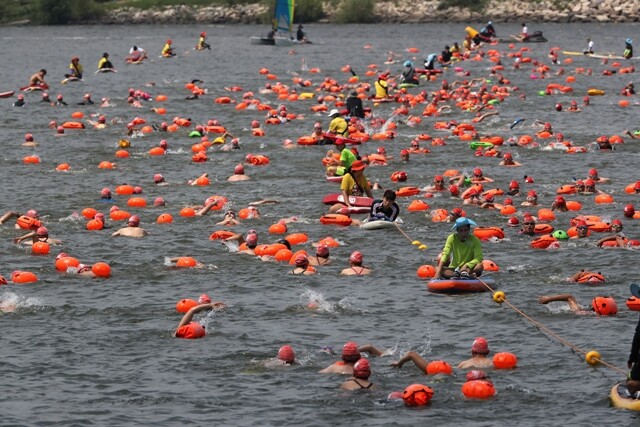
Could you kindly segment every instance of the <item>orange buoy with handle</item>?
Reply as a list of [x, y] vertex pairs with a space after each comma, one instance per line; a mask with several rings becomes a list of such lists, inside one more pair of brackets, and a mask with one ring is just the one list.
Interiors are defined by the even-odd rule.
[[444, 361], [436, 360], [437, 361], [432, 361], [427, 365], [426, 370], [427, 375], [435, 375], [440, 374], [451, 375], [453, 371], [451, 365]]
[[11, 275], [11, 280], [13, 283], [20, 284], [33, 283], [38, 281], [37, 277], [34, 272], [20, 271], [14, 271]]
[[484, 380], [472, 380], [474, 381], [469, 381], [463, 384], [461, 390], [463, 394], [466, 398], [473, 399], [487, 399], [495, 395], [495, 389], [492, 383]]
[[411, 384], [404, 389], [402, 393], [402, 398], [406, 406], [422, 406], [427, 405], [432, 398], [434, 393], [432, 389], [426, 385], [418, 384]]
[[176, 310], [181, 313], [185, 313], [189, 311], [192, 308], [198, 305], [199, 305], [197, 301], [192, 299], [183, 299], [179, 301], [178, 301], [176, 305]]
[[435, 275], [435, 267], [427, 264], [421, 266], [417, 269], [417, 273], [418, 277], [425, 279], [429, 278], [433, 278]]
[[98, 277], [106, 278], [110, 277], [111, 273], [111, 268], [108, 263], [102, 262], [96, 262], [92, 267], [92, 272]]
[[332, 225], [349, 226], [353, 221], [349, 216], [340, 214], [325, 214], [320, 219], [321, 224], [326, 225]]
[[512, 369], [516, 367], [517, 363], [517, 357], [513, 353], [505, 352], [496, 353], [493, 358], [493, 364], [496, 369]]

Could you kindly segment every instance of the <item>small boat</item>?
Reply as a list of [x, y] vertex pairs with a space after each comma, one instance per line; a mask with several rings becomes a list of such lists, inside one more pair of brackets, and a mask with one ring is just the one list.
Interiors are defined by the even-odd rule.
[[266, 36], [253, 36], [249, 38], [252, 45], [288, 46], [302, 44], [296, 38], [293, 29], [293, 20], [294, 16], [295, 0], [276, 0], [274, 9], [273, 26], [271, 32]]
[[427, 284], [427, 290], [433, 293], [450, 294], [460, 294], [471, 293], [488, 292], [489, 288], [484, 284], [491, 286], [495, 285], [495, 280], [490, 277], [483, 277], [479, 279], [471, 278], [432, 279]]
[[621, 383], [616, 383], [612, 388], [610, 394], [610, 399], [613, 406], [617, 408], [621, 408], [636, 411], [640, 411], [640, 400], [632, 398], [629, 393], [625, 384]]
[[0, 98], [8, 98], [13, 96], [14, 95], [14, 91], [6, 91], [8, 92], [4, 92], [0, 93]]
[[510, 39], [499, 39], [498, 41], [502, 43], [512, 43], [516, 42], [523, 43], [535, 43], [548, 42], [548, 39], [543, 35], [542, 31], [536, 31], [527, 38], [523, 39], [522, 35], [510, 35]]

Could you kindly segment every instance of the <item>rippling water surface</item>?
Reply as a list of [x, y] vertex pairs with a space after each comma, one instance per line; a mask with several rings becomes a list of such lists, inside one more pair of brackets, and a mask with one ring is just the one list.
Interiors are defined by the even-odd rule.
[[[320, 161], [327, 147], [282, 148], [282, 140], [308, 134], [317, 119], [327, 125], [327, 118], [309, 111], [312, 101], [290, 102], [290, 110], [306, 115], [305, 120], [266, 129], [266, 138], [253, 138], [249, 130], [252, 119], [264, 120], [263, 113], [213, 103], [212, 98], [224, 95], [239, 99], [242, 93], [223, 91], [225, 86], [240, 86], [277, 106], [275, 95], [257, 95], [266, 80], [257, 71], [264, 66], [288, 85], [296, 73], [317, 83], [327, 75], [346, 80], [340, 68], [349, 63], [362, 76], [370, 63], [400, 73], [400, 64], [382, 66], [388, 50], [400, 53], [413, 46], [421, 49], [416, 61], [461, 37], [462, 25], [306, 26], [313, 44], [290, 49], [249, 45], [248, 37], [261, 29], [252, 27], [133, 26], [129, 27], [0, 28], [5, 60], [0, 63], [1, 91], [19, 88], [38, 69], [47, 67], [52, 99], [59, 93], [71, 104], [65, 108], [42, 104], [38, 93], [26, 94], [26, 108], [11, 108], [14, 98], [1, 100], [0, 211], [38, 209], [51, 234], [65, 242], [48, 256], [37, 257], [10, 241], [19, 233], [9, 223], [0, 228], [0, 274], [23, 268], [38, 274], [38, 284], [1, 287], [0, 298], [17, 304], [17, 311], [1, 316], [2, 425], [185, 425], [338, 425], [364, 422], [372, 425], [465, 424], [496, 425], [582, 425], [598, 420], [629, 425], [637, 422], [636, 414], [610, 408], [607, 397], [610, 387], [622, 375], [605, 368], [594, 369], [567, 348], [548, 338], [511, 309], [495, 305], [488, 294], [454, 297], [429, 294], [414, 272], [436, 256], [450, 229], [446, 223], [434, 223], [422, 213], [407, 213], [408, 200], [400, 200], [407, 235], [430, 246], [426, 252], [417, 250], [397, 230], [369, 231], [321, 226], [322, 196], [338, 189], [325, 181]], [[577, 75], [573, 94], [537, 96], [550, 82], [565, 83], [565, 76], [532, 80], [530, 65], [514, 73], [512, 58], [504, 58], [505, 74], [528, 98], [513, 96], [497, 107], [500, 114], [477, 125], [482, 132], [508, 137], [535, 133], [534, 120], [549, 121], [570, 140], [591, 150], [580, 155], [520, 148], [510, 149], [523, 168], [502, 168], [495, 158], [475, 157], [466, 144], [452, 138], [426, 156], [413, 156], [410, 163], [367, 168], [366, 175], [386, 187], [396, 187], [388, 178], [394, 170], [407, 170], [410, 186], [423, 186], [448, 168], [470, 173], [478, 165], [504, 189], [510, 180], [533, 175], [541, 206], [550, 207], [557, 187], [585, 177], [592, 166], [612, 182], [600, 187], [616, 199], [613, 205], [595, 205], [592, 196], [573, 196], [584, 204], [583, 213], [620, 218], [624, 204], [638, 200], [622, 191], [637, 178], [637, 145], [628, 139], [612, 153], [597, 153], [590, 144], [598, 135], [619, 133], [638, 126], [636, 97], [626, 109], [618, 107], [618, 92], [636, 74], [601, 76], [614, 66], [578, 56], [565, 69], [592, 68], [593, 76]], [[637, 279], [637, 251], [597, 249], [594, 240], [564, 243], [557, 251], [532, 251], [527, 238], [508, 228], [504, 241], [484, 243], [484, 254], [502, 267], [495, 279], [512, 303], [583, 350], [597, 349], [612, 365], [625, 366], [637, 315], [624, 307], [629, 283]], [[208, 237], [222, 213], [187, 219], [177, 216], [183, 206], [198, 204], [213, 194], [227, 196], [237, 210], [258, 199], [278, 199], [280, 204], [261, 206], [262, 219], [244, 221], [235, 231], [258, 230], [261, 242], [275, 241], [266, 228], [282, 217], [298, 216], [290, 230], [308, 233], [312, 242], [331, 234], [345, 244], [331, 251], [335, 262], [312, 277], [289, 276], [287, 266], [236, 255]], [[193, 164], [187, 131], [133, 138], [130, 159], [117, 159], [117, 170], [97, 169], [99, 161], [112, 160], [125, 123], [137, 115], [157, 124], [163, 119], [148, 109], [130, 109], [125, 100], [129, 86], [168, 96], [166, 120], [179, 115], [201, 123], [215, 117], [243, 142], [241, 152], [209, 151], [209, 163]], [[519, 356], [519, 369], [491, 373], [498, 393], [491, 401], [466, 401], [460, 391], [465, 371], [439, 381], [421, 374], [409, 364], [399, 371], [387, 365], [411, 348], [426, 357], [456, 363], [468, 357], [471, 342], [478, 335], [487, 336], [492, 351], [510, 351]], [[97, 202], [100, 189], [126, 183], [143, 186], [147, 201], [163, 195], [168, 207], [133, 209], [151, 235], [143, 239], [110, 238], [113, 229], [89, 233], [73, 213], [90, 206], [107, 213], [110, 206]], [[532, 30], [542, 29], [551, 42], [525, 45], [531, 58], [547, 62], [548, 49], [581, 50], [591, 35], [598, 51], [621, 53], [624, 38], [635, 36], [638, 26], [577, 25], [530, 25]], [[339, 391], [340, 378], [316, 373], [336, 359], [318, 350], [327, 345], [338, 350], [348, 339], [392, 349], [388, 357], [371, 360], [376, 391], [350, 394]], [[203, 292], [228, 303], [228, 310], [207, 315], [207, 338], [193, 341], [175, 339], [171, 336], [180, 318], [173, 305], [182, 298], [195, 298]], [[585, 305], [597, 294], [614, 295], [621, 311], [615, 318], [579, 317], [561, 308], [537, 304], [538, 295], [570, 292]], [[396, 141], [370, 142], [359, 148], [366, 155], [382, 144], [395, 159], [417, 133], [437, 134], [432, 125], [437, 120], [471, 121], [472, 113], [455, 112], [438, 118], [425, 118], [415, 129], [399, 123]], [[109, 280], [92, 280], [54, 271], [54, 256], [62, 250], [87, 263], [107, 261], [114, 274]], [[69, 121], [71, 112], [98, 113], [124, 121], [103, 130], [70, 131], [58, 138], [47, 126], [50, 120]], [[430, 407], [412, 411], [385, 399], [388, 393], [416, 382], [428, 384], [436, 391]], [[269, 155], [272, 164], [263, 168], [246, 167], [252, 181], [231, 184], [225, 180], [248, 152]], [[262, 363], [286, 343], [292, 344], [302, 365], [283, 370], [267, 370]], [[604, 89], [609, 96], [595, 98], [582, 114], [556, 113], [553, 105], [581, 99], [589, 87]], [[369, 278], [339, 276], [354, 249], [360, 249], [374, 272]], [[602, 272], [610, 280], [598, 289], [567, 283], [564, 279], [583, 268]], [[165, 267], [165, 257], [190, 255], [207, 265], [203, 270], [178, 270]], [[73, 55], [79, 56], [86, 69], [84, 82], [59, 85]], [[149, 50], [152, 60], [140, 66], [125, 66], [123, 57], [133, 43]], [[505, 218], [492, 211], [467, 208], [468, 215], [482, 225], [506, 226]], [[211, 94], [196, 101], [186, 101], [185, 82], [198, 78]], [[92, 72], [103, 51], [108, 51], [119, 73], [99, 76]], [[473, 77], [491, 78], [487, 60], [459, 63]], [[74, 106], [89, 91], [95, 100], [110, 96], [115, 108]], [[201, 52], [191, 50], [200, 31], [207, 30], [214, 50]], [[166, 38], [172, 38], [179, 56], [165, 61], [157, 57]], [[148, 157], [147, 150], [166, 137], [171, 149], [166, 157]], [[432, 208], [454, 208], [457, 201], [439, 195], [428, 201]], [[184, 183], [208, 171], [212, 185], [195, 188]], [[393, 104], [373, 107], [375, 116], [392, 119]], [[626, 235], [638, 239], [640, 229], [635, 221], [624, 220]], [[21, 147], [25, 132], [31, 132], [40, 144], [36, 149]], [[565, 230], [573, 213], [559, 213], [553, 225]], [[175, 215], [171, 226], [154, 223], [161, 211]], [[21, 158], [35, 152], [43, 159], [40, 165], [24, 165]], [[156, 188], [151, 177], [161, 172], [172, 185]], [[318, 311], [304, 309], [312, 296], [325, 300]], [[499, 26], [501, 38], [518, 31], [519, 24]], [[319, 75], [300, 71], [303, 58], [309, 68], [320, 67]], [[69, 174], [54, 171], [62, 161], [72, 165]], [[508, 126], [519, 116], [527, 120], [511, 132]], [[126, 197], [116, 196], [118, 206], [126, 207]], [[446, 79], [462, 79], [448, 69]], [[427, 90], [438, 88], [438, 82], [424, 85]], [[495, 47], [509, 52], [507, 43]]]

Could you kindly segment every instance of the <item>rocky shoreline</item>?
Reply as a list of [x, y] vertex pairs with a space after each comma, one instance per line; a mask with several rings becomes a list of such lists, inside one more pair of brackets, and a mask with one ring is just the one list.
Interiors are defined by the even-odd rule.
[[[556, 22], [560, 23], [581, 22], [615, 23], [634, 22], [640, 21], [640, 0], [589, 0], [565, 1], [566, 5], [562, 6], [560, 0], [543, 1], [521, 0], [508, 1], [500, 0], [490, 0], [486, 8], [481, 12], [460, 8], [438, 9], [439, 0], [415, 0], [411, 2], [399, 2], [395, 0], [377, 1], [374, 11], [377, 22], [386, 23], [428, 23], [439, 22], [470, 23], [491, 20], [495, 22]], [[136, 24], [188, 24], [192, 23], [211, 24], [251, 24], [260, 23], [269, 8], [263, 4], [236, 4], [225, 6], [205, 6], [197, 7], [182, 5], [168, 6], [146, 10], [131, 8], [122, 8], [111, 11], [97, 20], [86, 24], [115, 24], [119, 25]], [[332, 23], [337, 9], [328, 2], [324, 2], [323, 8], [325, 15], [318, 23]], [[6, 25], [28, 25], [28, 21], [20, 21]]]

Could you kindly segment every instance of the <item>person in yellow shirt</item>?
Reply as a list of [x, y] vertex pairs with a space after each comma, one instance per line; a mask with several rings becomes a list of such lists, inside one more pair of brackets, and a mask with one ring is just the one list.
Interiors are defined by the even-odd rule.
[[79, 58], [77, 57], [73, 57], [69, 66], [69, 73], [64, 76], [69, 79], [69, 78], [82, 79], [83, 68], [81, 64], [79, 62]]
[[202, 32], [199, 39], [198, 43], [196, 47], [196, 50], [203, 50], [208, 49], [206, 50], [211, 50], [211, 46], [207, 43], [206, 42], [207, 33], [206, 32]]
[[114, 68], [112, 63], [111, 63], [109, 59], [109, 55], [106, 51], [100, 60], [98, 64], [98, 68], [99, 70], [106, 69], [112, 69]]
[[349, 138], [349, 134], [348, 125], [347, 121], [342, 117], [338, 109], [332, 109], [328, 116], [332, 119], [329, 125], [328, 133], [340, 137], [345, 138]]
[[172, 40], [170, 39], [168, 39], [165, 44], [162, 51], [162, 56], [165, 57], [170, 57], [175, 56], [175, 54], [172, 47]]
[[389, 97], [387, 80], [388, 74], [384, 73], [379, 75], [374, 85], [376, 91], [375, 98], [378, 99], [384, 99]]

